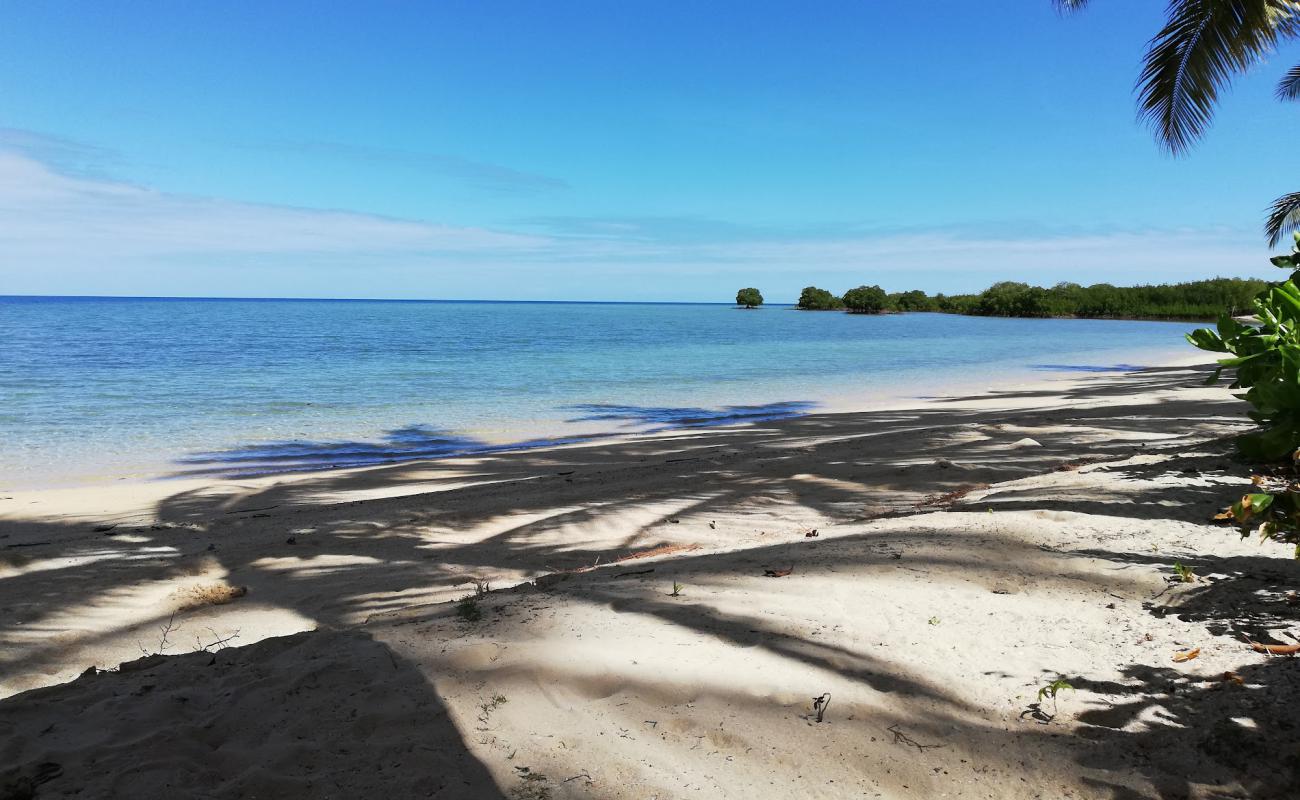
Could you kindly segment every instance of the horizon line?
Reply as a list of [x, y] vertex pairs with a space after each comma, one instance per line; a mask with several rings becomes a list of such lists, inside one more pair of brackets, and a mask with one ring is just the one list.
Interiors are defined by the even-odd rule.
[[[282, 297], [248, 296], [154, 295], [72, 295], [50, 294], [0, 294], [0, 301], [13, 299], [62, 300], [151, 300], [176, 301], [330, 302], [446, 303], [517, 304], [615, 304], [638, 305], [737, 305], [729, 301], [620, 300], [538, 300], [516, 299], [398, 298], [341, 297]], [[765, 302], [764, 305], [796, 305], [796, 302]]]

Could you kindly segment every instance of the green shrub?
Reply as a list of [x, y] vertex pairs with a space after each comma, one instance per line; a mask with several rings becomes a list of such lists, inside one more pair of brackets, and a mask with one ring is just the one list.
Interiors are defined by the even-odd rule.
[[848, 310], [853, 313], [879, 313], [886, 309], [887, 303], [887, 295], [881, 287], [873, 285], [874, 286], [860, 286], [845, 293], [843, 297], [843, 303]]
[[1228, 353], [1207, 383], [1217, 382], [1224, 370], [1234, 371], [1230, 388], [1246, 390], [1240, 396], [1252, 405], [1251, 417], [1261, 428], [1238, 438], [1238, 445], [1245, 456], [1268, 461], [1288, 460], [1277, 477], [1256, 476], [1254, 482], [1262, 491], [1247, 495], [1228, 512], [1241, 528], [1243, 536], [1257, 527], [1263, 537], [1298, 544], [1296, 557], [1300, 557], [1300, 487], [1293, 477], [1300, 446], [1300, 285], [1300, 233], [1296, 234], [1292, 254], [1271, 259], [1274, 266], [1294, 270], [1288, 280], [1269, 285], [1253, 302], [1258, 324], [1245, 324], [1224, 313], [1215, 328], [1198, 329], [1186, 336], [1194, 346], [1211, 352]]
[[934, 310], [934, 303], [923, 290], [911, 290], [904, 292], [889, 295], [889, 307], [895, 310], [903, 312], [920, 312]]
[[827, 290], [812, 286], [803, 288], [796, 307], [805, 310], [835, 310], [844, 308], [844, 302]]
[[763, 304], [763, 298], [760, 292], [757, 288], [749, 287], [740, 289], [737, 293], [736, 298], [736, 304], [748, 308], [755, 308]]

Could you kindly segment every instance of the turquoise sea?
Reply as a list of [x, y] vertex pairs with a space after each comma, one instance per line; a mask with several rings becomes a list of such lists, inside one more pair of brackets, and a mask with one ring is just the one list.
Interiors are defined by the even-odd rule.
[[991, 319], [932, 314], [862, 316], [770, 306], [748, 312], [728, 305], [0, 297], [0, 488], [75, 482], [98, 476], [166, 477], [191, 473], [236, 476], [364, 465], [538, 444], [571, 437], [731, 424], [900, 398], [982, 388], [1061, 369], [1115, 369], [1192, 351], [1180, 338], [1194, 324], [1133, 321]]

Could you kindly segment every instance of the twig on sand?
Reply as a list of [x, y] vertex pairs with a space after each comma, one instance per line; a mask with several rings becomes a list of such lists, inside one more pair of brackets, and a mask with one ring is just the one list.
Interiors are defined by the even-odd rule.
[[647, 574], [655, 572], [655, 568], [650, 568], [648, 569], [631, 571], [619, 573], [613, 576], [615, 578]]
[[566, 783], [580, 778], [584, 778], [590, 782], [591, 780], [590, 775], [586, 772], [584, 772], [565, 779], [560, 783]]
[[922, 753], [929, 749], [941, 748], [945, 746], [941, 744], [922, 744], [913, 739], [904, 732], [898, 729], [897, 723], [885, 729], [892, 734], [894, 738], [894, 743], [916, 747]]
[[214, 636], [214, 641], [206, 645], [202, 644], [201, 639], [196, 635], [196, 644], [200, 652], [212, 652], [210, 648], [222, 649], [230, 642], [239, 637], [240, 633], [239, 628], [226, 637], [222, 637], [213, 629], [209, 627], [208, 630]]
[[171, 633], [179, 628], [175, 621], [177, 612], [173, 612], [166, 623], [159, 626], [160, 636], [158, 647], [154, 652], [150, 652], [141, 643], [137, 643], [140, 650], [145, 656], [149, 656], [161, 654], [171, 645], [169, 638]]

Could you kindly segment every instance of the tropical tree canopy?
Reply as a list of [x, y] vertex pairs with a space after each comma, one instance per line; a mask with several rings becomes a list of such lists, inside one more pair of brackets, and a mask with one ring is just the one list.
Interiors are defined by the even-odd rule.
[[736, 304], [749, 308], [755, 308], [763, 304], [763, 298], [758, 288], [748, 287], [738, 290], [736, 297]]
[[880, 286], [860, 286], [846, 292], [843, 297], [843, 302], [850, 312], [859, 313], [879, 313], [887, 307], [888, 298], [886, 293]]
[[[1152, 127], [1159, 141], [1175, 154], [1183, 154], [1207, 130], [1221, 92], [1227, 89], [1234, 76], [1246, 71], [1273, 52], [1281, 42], [1300, 37], [1300, 0], [1170, 0], [1165, 25], [1150, 41], [1137, 87], [1140, 116]], [[1280, 197], [1272, 204], [1264, 226], [1271, 247], [1277, 244], [1289, 232], [1300, 229], [1300, 191]], [[1289, 70], [1276, 89], [1281, 100], [1300, 100], [1300, 64]], [[1052, 0], [1059, 11], [1076, 11], [1088, 5], [1089, 0]]]
[[831, 310], [845, 308], [842, 300], [827, 290], [812, 286], [803, 288], [796, 307], [805, 310]]

